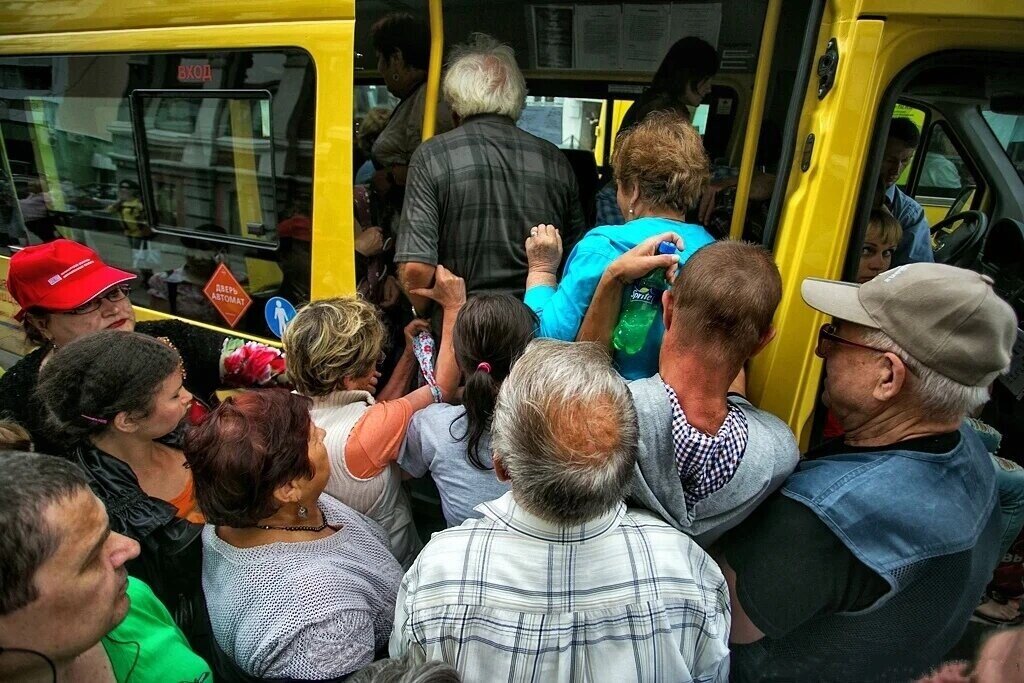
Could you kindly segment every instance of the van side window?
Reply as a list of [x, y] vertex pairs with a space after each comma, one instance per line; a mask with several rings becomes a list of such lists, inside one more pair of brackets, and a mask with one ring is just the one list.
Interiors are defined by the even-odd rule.
[[110, 265], [138, 274], [130, 296], [135, 305], [222, 327], [230, 326], [202, 291], [222, 263], [253, 302], [233, 327], [237, 331], [269, 336], [262, 308], [269, 297], [282, 295], [298, 305], [310, 298], [315, 70], [309, 54], [297, 49], [210, 52], [6, 57], [0, 60], [6, 106], [0, 110], [0, 187], [7, 186], [12, 197], [0, 209], [0, 238], [11, 249], [63, 237], [94, 247]]

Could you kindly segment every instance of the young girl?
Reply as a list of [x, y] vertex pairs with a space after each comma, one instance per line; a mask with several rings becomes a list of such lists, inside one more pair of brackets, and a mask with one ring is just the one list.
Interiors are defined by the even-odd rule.
[[861, 284], [869, 281], [879, 274], [889, 269], [891, 264], [892, 256], [902, 237], [902, 227], [895, 217], [884, 208], [876, 208], [871, 211], [868, 228], [862, 248], [860, 263], [856, 281]]
[[415, 321], [406, 328], [406, 347], [386, 387], [377, 393], [378, 363], [383, 360], [386, 332], [378, 307], [356, 296], [315, 301], [302, 308], [288, 326], [283, 340], [289, 363], [289, 376], [297, 390], [312, 400], [311, 417], [316, 425], [326, 431], [325, 442], [329, 456], [331, 473], [325, 492], [379, 523], [388, 534], [394, 555], [407, 570], [422, 546], [413, 521], [410, 506], [394, 462], [413, 413], [454, 395], [459, 383], [459, 371], [452, 354], [453, 321], [465, 299], [464, 281], [438, 266], [433, 289], [414, 292], [433, 299], [444, 308], [444, 324], [437, 368], [438, 391], [426, 386], [401, 396], [417, 368], [411, 342], [417, 331], [428, 328], [426, 321]]
[[447, 526], [457, 526], [467, 519], [481, 516], [474, 509], [477, 505], [501, 497], [508, 489], [508, 484], [498, 480], [493, 471], [490, 443], [490, 427], [498, 392], [513, 364], [536, 334], [537, 318], [519, 299], [509, 295], [480, 294], [470, 298], [458, 316], [454, 331], [455, 358], [466, 379], [462, 406], [434, 405], [420, 412], [412, 419], [398, 463], [409, 474], [418, 477], [430, 472], [439, 491]]
[[184, 375], [181, 357], [168, 343], [141, 333], [108, 330], [81, 337], [54, 352], [42, 369], [36, 395], [55, 434], [69, 447], [68, 454], [88, 474], [92, 488], [106, 506], [111, 530], [140, 542], [141, 556], [127, 564], [129, 573], [149, 584], [188, 636], [197, 605], [202, 605], [200, 586], [201, 546], [199, 539], [204, 519], [196, 504], [191, 474], [181, 449], [156, 441], [176, 431], [188, 412], [193, 396], [183, 387]]

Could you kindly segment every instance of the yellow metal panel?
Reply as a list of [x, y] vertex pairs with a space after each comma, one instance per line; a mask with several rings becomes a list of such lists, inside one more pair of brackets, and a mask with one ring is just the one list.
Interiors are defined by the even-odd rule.
[[[314, 178], [313, 247], [311, 292], [315, 299], [352, 293], [355, 287], [352, 183], [352, 143], [354, 21], [337, 21], [269, 23], [232, 26], [201, 26], [109, 32], [0, 36], [0, 55], [89, 54], [108, 52], [151, 52], [164, 51], [267, 48], [285, 45], [307, 50], [316, 67], [316, 105]], [[139, 318], [162, 317], [158, 313], [140, 311]], [[271, 3], [261, 2], [257, 6], [270, 7]], [[293, 3], [279, 2], [285, 8]]]
[[[267, 23], [286, 21], [311, 21], [355, 19], [355, 0], [247, 0], [243, 3], [226, 2], [222, 0], [16, 0], [0, 0], [0, 35], [43, 33], [54, 33], [228, 24]], [[266, 43], [275, 46], [285, 44], [279, 41]]]
[[926, 3], [921, 0], [863, 0], [859, 3], [847, 3], [852, 7], [859, 4], [859, 16], [869, 15], [893, 18], [899, 16], [928, 18], [1010, 19], [1024, 18], [1024, 3], [1017, 0], [930, 0]]
[[[801, 281], [808, 276], [840, 278], [852, 230], [855, 205], [863, 182], [869, 144], [877, 123], [875, 115], [885, 90], [899, 72], [923, 56], [951, 49], [1020, 50], [1024, 26], [1023, 20], [900, 18], [837, 21], [828, 15], [819, 34], [817, 54], [821, 54], [830, 35], [837, 37], [841, 57], [836, 85], [823, 101], [816, 100], [816, 78], [809, 83], [799, 127], [796, 150], [774, 253], [783, 278], [783, 296], [775, 321], [779, 335], [752, 363], [749, 389], [754, 400], [789, 423], [805, 446], [808, 440], [810, 419], [817, 399], [822, 363], [813, 354], [817, 331], [826, 318], [804, 305], [799, 292]], [[800, 165], [807, 134], [814, 133], [816, 139], [808, 172], [801, 172]], [[830, 3], [828, 11], [836, 11], [836, 3]]]
[[437, 114], [438, 97], [442, 70], [442, 60], [444, 49], [443, 14], [441, 0], [429, 0], [429, 19], [431, 35], [431, 43], [427, 82], [422, 125], [422, 140], [425, 141], [432, 137], [435, 131]]
[[746, 126], [743, 153], [734, 204], [730, 232], [730, 239], [739, 239], [742, 235], [746, 211], [764, 108], [769, 77], [782, 4], [781, 0], [770, 0], [766, 13], [760, 46], [754, 86]]

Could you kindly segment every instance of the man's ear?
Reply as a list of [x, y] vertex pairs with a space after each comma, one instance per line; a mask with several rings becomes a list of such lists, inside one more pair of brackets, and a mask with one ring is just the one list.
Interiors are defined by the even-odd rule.
[[404, 56], [400, 48], [396, 48], [394, 52], [388, 59], [391, 66], [397, 68], [404, 68], [406, 63], [405, 64]]
[[492, 462], [497, 479], [501, 482], [511, 482], [511, 478], [503, 463], [501, 456], [496, 452], [492, 454]]
[[905, 385], [907, 373], [906, 366], [896, 353], [886, 352], [879, 358], [878, 377], [872, 393], [875, 399], [881, 402], [887, 402], [893, 400], [901, 391]]
[[761, 337], [756, 347], [749, 357], [754, 357], [759, 353], [775, 338], [777, 330], [771, 325], [766, 332]]
[[671, 289], [663, 291], [662, 300], [662, 304], [663, 320], [666, 333], [668, 333], [671, 327], [673, 319], [673, 299]]

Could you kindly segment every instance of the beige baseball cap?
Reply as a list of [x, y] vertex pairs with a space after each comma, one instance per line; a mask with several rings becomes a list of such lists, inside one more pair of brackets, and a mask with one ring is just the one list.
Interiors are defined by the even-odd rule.
[[862, 285], [816, 278], [804, 279], [801, 289], [802, 297], [809, 306], [840, 319], [882, 331], [890, 337], [915, 360], [934, 371], [961, 384], [974, 387], [987, 386], [1009, 366], [1017, 331], [1017, 318], [1012, 308], [994, 292], [991, 278], [970, 270], [934, 263], [916, 263], [902, 266], [880, 274]]

